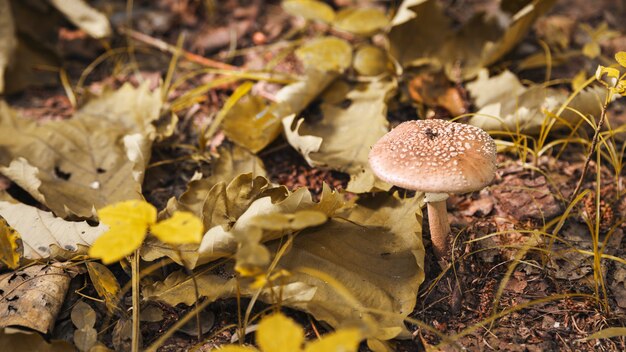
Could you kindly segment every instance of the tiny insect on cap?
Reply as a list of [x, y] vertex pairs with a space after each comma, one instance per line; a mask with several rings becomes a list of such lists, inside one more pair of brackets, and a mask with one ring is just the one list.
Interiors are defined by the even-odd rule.
[[385, 182], [407, 189], [433, 193], [464, 193], [482, 189], [494, 179], [496, 167], [496, 145], [492, 138], [484, 131], [478, 127], [436, 119], [404, 122], [382, 137], [372, 148], [369, 155], [370, 166], [375, 174]]

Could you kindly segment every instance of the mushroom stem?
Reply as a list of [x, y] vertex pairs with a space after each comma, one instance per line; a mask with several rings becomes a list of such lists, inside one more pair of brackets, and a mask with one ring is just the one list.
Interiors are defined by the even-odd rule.
[[448, 196], [447, 194], [426, 194], [426, 198], [429, 223], [429, 226], [433, 248], [441, 267], [443, 268], [448, 266], [451, 248], [450, 239], [450, 227], [447, 215], [447, 209], [446, 200]]

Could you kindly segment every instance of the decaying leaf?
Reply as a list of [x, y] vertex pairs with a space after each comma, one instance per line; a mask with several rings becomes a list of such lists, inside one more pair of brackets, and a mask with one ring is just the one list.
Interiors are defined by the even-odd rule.
[[5, 328], [0, 331], [0, 347], [1, 345], [4, 351], [26, 351], [49, 352], [74, 352], [76, 348], [66, 341], [55, 341], [47, 342], [39, 333], [10, 328]]
[[69, 285], [70, 277], [61, 267], [53, 265], [33, 265], [20, 270], [0, 275], [0, 289], [3, 294], [0, 303], [0, 327], [17, 326], [25, 327], [45, 334], [52, 331], [57, 316], [65, 298]]
[[86, 221], [78, 222], [68, 221], [55, 217], [53, 214], [25, 204], [0, 201], [0, 216], [4, 218], [9, 225], [19, 233], [23, 246], [23, 254], [25, 259], [45, 259], [50, 257], [53, 251], [52, 247], [57, 247], [71, 252], [75, 255], [85, 254], [87, 249], [106, 229], [105, 225], [91, 226]]
[[16, 269], [19, 265], [23, 250], [19, 233], [8, 224], [4, 218], [0, 214], [0, 262], [7, 266], [10, 269]]
[[57, 121], [41, 124], [21, 118], [4, 103], [0, 101], [0, 151], [0, 171], [53, 211], [56, 215], [64, 217], [71, 215], [87, 218], [95, 216], [94, 210], [119, 201], [141, 198], [141, 184], [150, 153], [151, 144], [155, 137], [152, 122], [158, 118], [161, 104], [159, 91], [151, 92], [146, 83], [135, 89], [128, 83], [116, 91], [107, 93], [89, 102], [68, 121]]
[[[282, 303], [308, 312], [334, 326], [360, 326], [365, 328], [369, 335], [387, 339], [399, 336], [407, 336], [402, 319], [411, 312], [415, 304], [415, 293], [424, 277], [423, 267], [424, 251], [421, 241], [421, 197], [403, 199], [383, 193], [361, 200], [348, 213], [342, 212], [340, 217], [333, 217], [323, 225], [305, 229], [296, 235], [290, 247], [279, 261], [275, 270], [286, 270], [292, 274], [280, 280], [283, 286], [265, 287], [261, 293], [261, 299], [273, 304], [279, 289]], [[195, 300], [191, 279], [180, 272], [171, 275], [164, 281], [146, 289], [143, 296], [175, 305], [179, 303], [192, 304]], [[236, 294], [236, 281], [208, 274], [197, 275], [200, 294], [211, 300], [222, 297], [231, 297]], [[362, 309], [367, 307], [398, 313], [398, 316], [377, 316]], [[356, 299], [357, 306], [338, 291], [337, 282]], [[243, 295], [253, 295], [257, 290], [250, 287], [241, 287]], [[281, 242], [270, 242], [269, 248], [274, 253]], [[317, 276], [313, 272], [326, 273], [333, 281]], [[308, 267], [315, 270], [300, 270]]]
[[[332, 93], [344, 91], [329, 88], [329, 93], [325, 94], [321, 107], [323, 118], [319, 121], [311, 122], [301, 119], [296, 121], [295, 130], [293, 124], [293, 118], [289, 118], [284, 121], [285, 133], [290, 144], [299, 151], [311, 166], [325, 167], [351, 174], [351, 179], [347, 189], [352, 192], [360, 193], [369, 191], [375, 187], [382, 189], [390, 188], [376, 179], [369, 168], [368, 157], [370, 147], [383, 135], [388, 131], [388, 123], [386, 117], [386, 102], [389, 96], [395, 91], [396, 83], [392, 80], [380, 80], [358, 85], [343, 93]], [[353, 138], [356, 134], [360, 138]], [[336, 85], [343, 84], [337, 81]]]
[[335, 17], [335, 12], [331, 6], [321, 1], [315, 0], [284, 0], [281, 5], [285, 11], [291, 15], [296, 16], [301, 16], [308, 20], [315, 20], [329, 23], [333, 21]]
[[[551, 119], [562, 107], [569, 97], [568, 92], [552, 88], [548, 88], [543, 85], [533, 85], [526, 87], [521, 84], [515, 75], [507, 70], [496, 76], [489, 78], [487, 71], [482, 70], [477, 80], [467, 85], [468, 90], [474, 98], [479, 111], [468, 122], [485, 130], [512, 131], [518, 131], [522, 133], [533, 134], [538, 132], [547, 119]], [[555, 128], [563, 127], [565, 123], [575, 124], [581, 118], [575, 111], [584, 115], [599, 116], [606, 92], [602, 87], [586, 88], [572, 100], [560, 116], [563, 121], [555, 121]]]
[[99, 296], [103, 298], [108, 310], [113, 313], [117, 308], [119, 299], [118, 295], [120, 291], [120, 285], [112, 272], [105, 266], [97, 262], [86, 262], [85, 264], [87, 268], [90, 279]]
[[[550, 9], [556, 0], [523, 1], [522, 6], [518, 6], [520, 2], [515, 0], [502, 1], [501, 8], [492, 14], [478, 13], [458, 30], [453, 29], [452, 23], [436, 0], [415, 1], [415, 5], [398, 12], [402, 19], [392, 21], [396, 24], [390, 31], [391, 54], [404, 66], [413, 66], [430, 65], [443, 68], [449, 77], [456, 79], [455, 68], [460, 67], [462, 78], [468, 79], [474, 77], [480, 69], [496, 62], [511, 50], [527, 33], [535, 20]], [[408, 15], [407, 11], [413, 12], [414, 16]]]

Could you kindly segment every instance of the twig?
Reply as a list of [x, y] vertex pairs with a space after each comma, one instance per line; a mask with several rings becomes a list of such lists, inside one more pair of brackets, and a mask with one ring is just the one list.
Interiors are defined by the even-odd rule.
[[599, 138], [600, 132], [605, 122], [609, 102], [610, 103], [612, 95], [612, 90], [608, 89], [604, 104], [602, 108], [600, 119], [596, 127], [590, 148], [585, 160], [581, 175], [575, 188], [573, 193], [570, 196], [568, 203], [569, 205], [574, 200], [580, 191], [586, 175], [590, 161], [596, 149]]
[[180, 50], [180, 55], [187, 60], [203, 66], [227, 70], [238, 70], [241, 68], [231, 65], [210, 59], [187, 51], [179, 48], [164, 41], [133, 30], [122, 26], [119, 30], [122, 34], [124, 34], [133, 39], [154, 47], [160, 50], [174, 54]]

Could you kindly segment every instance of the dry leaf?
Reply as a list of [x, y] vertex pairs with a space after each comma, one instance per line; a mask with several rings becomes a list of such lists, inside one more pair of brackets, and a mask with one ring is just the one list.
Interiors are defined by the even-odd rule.
[[150, 147], [155, 135], [152, 122], [158, 118], [161, 104], [159, 91], [151, 92], [147, 84], [134, 88], [128, 83], [119, 89], [92, 100], [79, 110], [72, 119], [41, 124], [18, 117], [5, 103], [0, 103], [0, 147], [5, 151], [0, 156], [0, 171], [53, 211], [56, 215], [64, 217], [71, 215], [87, 218], [95, 216], [94, 210], [122, 200], [141, 198], [141, 185], [145, 168], [150, 156]]
[[69, 286], [70, 278], [61, 267], [52, 265], [33, 265], [14, 272], [7, 273], [0, 276], [0, 292], [3, 292], [3, 298], [0, 302], [0, 327], [15, 326], [22, 326], [46, 334], [52, 330], [58, 314], [64, 301]]
[[[569, 95], [567, 91], [548, 88], [543, 85], [532, 85], [524, 88], [515, 75], [507, 70], [496, 76], [489, 78], [487, 71], [482, 70], [477, 80], [467, 85], [467, 89], [475, 99], [476, 106], [480, 108], [468, 123], [490, 131], [517, 131], [528, 134], [535, 134], [539, 132], [546, 119], [552, 119], [567, 100]], [[575, 111], [587, 116], [599, 116], [606, 91], [600, 87], [591, 87], [582, 91], [569, 103], [568, 108], [561, 113], [560, 117], [565, 121], [575, 125], [581, 118]], [[556, 121], [554, 128], [561, 128], [565, 126], [563, 121]]]
[[[367, 329], [369, 335], [389, 339], [399, 335], [403, 337], [410, 336], [405, 330], [402, 317], [411, 313], [415, 304], [415, 294], [424, 277], [423, 267], [424, 251], [421, 241], [421, 196], [403, 200], [385, 193], [380, 193], [359, 202], [348, 214], [342, 212], [341, 218], [335, 218], [320, 226], [306, 229], [296, 236], [291, 247], [279, 261], [276, 270], [286, 269], [292, 274], [280, 280], [284, 285], [262, 289], [261, 299], [271, 304], [277, 296], [272, 291], [280, 290], [282, 304], [310, 312], [317, 319], [324, 320], [334, 327], [359, 325]], [[195, 301], [192, 280], [180, 271], [169, 276], [165, 281], [146, 288], [143, 296], [160, 300], [172, 305], [183, 303], [190, 305]], [[229, 280], [210, 274], [196, 276], [201, 295], [213, 300], [223, 297], [232, 297], [237, 294], [237, 284], [234, 278]], [[298, 269], [304, 267], [325, 273], [338, 282], [363, 306], [398, 313], [398, 316], [378, 316], [354, 306], [344, 298], [334, 283]], [[240, 287], [244, 296], [255, 294], [256, 288]], [[274, 251], [278, 245], [277, 241], [269, 246]]]
[[104, 299], [106, 305], [109, 312], [114, 312], [118, 307], [119, 298], [118, 295], [120, 291], [120, 285], [112, 272], [105, 266], [97, 262], [86, 262], [85, 264], [87, 268], [90, 279], [99, 296]]
[[[356, 193], [368, 192], [374, 188], [386, 189], [390, 187], [376, 179], [369, 167], [368, 156], [371, 146], [388, 131], [388, 123], [386, 117], [387, 106], [386, 101], [395, 90], [397, 84], [392, 80], [381, 80], [358, 85], [343, 95], [339, 97], [332, 93], [324, 96], [324, 101], [321, 105], [323, 117], [320, 121], [308, 122], [302, 119], [296, 121], [295, 131], [292, 125], [292, 118], [285, 119], [284, 123], [287, 139], [292, 146], [301, 152], [303, 156], [311, 166], [324, 167], [348, 173], [351, 177], [347, 190]], [[332, 86], [328, 91], [333, 92]], [[350, 103], [346, 108], [345, 102]], [[360, 138], [353, 138], [356, 134]]]
[[20, 351], [37, 352], [74, 352], [76, 348], [66, 341], [54, 341], [49, 342], [44, 339], [39, 333], [10, 328], [5, 328], [0, 331], [0, 345], [3, 351], [7, 351], [16, 352]]
[[105, 225], [91, 226], [85, 221], [79, 222], [68, 221], [55, 217], [53, 214], [25, 204], [0, 201], [0, 216], [4, 218], [10, 226], [18, 232], [23, 243], [23, 254], [26, 259], [42, 259], [49, 258], [51, 254], [51, 246], [56, 246], [64, 250], [77, 253], [72, 255], [85, 254], [87, 249], [106, 229]]
[[335, 12], [331, 6], [321, 1], [313, 0], [284, 0], [281, 5], [286, 12], [293, 16], [301, 16], [308, 20], [315, 20], [329, 23], [333, 21], [335, 17]]
[[65, 15], [67, 19], [79, 28], [83, 29], [87, 34], [94, 38], [103, 38], [111, 35], [111, 28], [107, 16], [90, 6], [82, 0], [49, 0], [52, 5]]
[[90, 350], [97, 342], [97, 332], [94, 328], [96, 320], [96, 312], [86, 303], [80, 300], [74, 307], [71, 312], [71, 319], [75, 327], [77, 328], [74, 332], [74, 342], [76, 346], [81, 352]]
[[16, 269], [19, 265], [23, 250], [22, 243], [18, 232], [9, 225], [4, 218], [0, 214], [0, 262], [7, 266], [10, 269]]

